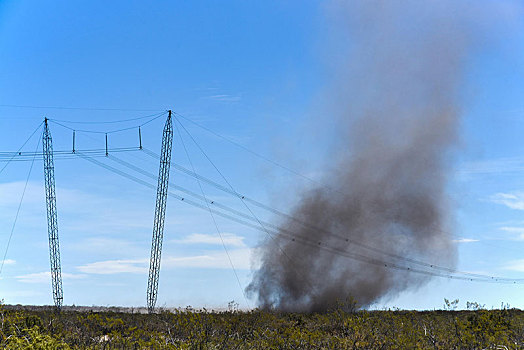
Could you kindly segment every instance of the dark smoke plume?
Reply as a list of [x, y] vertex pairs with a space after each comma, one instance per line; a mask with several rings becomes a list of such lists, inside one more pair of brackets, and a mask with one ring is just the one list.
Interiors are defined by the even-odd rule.
[[314, 244], [304, 244], [290, 239], [285, 233], [290, 231], [313, 242], [405, 265], [408, 263], [361, 248], [334, 237], [320, 228], [387, 252], [452, 268], [456, 260], [456, 249], [451, 238], [453, 220], [446, 191], [451, 171], [451, 151], [457, 146], [461, 111], [460, 90], [468, 55], [483, 42], [486, 22], [495, 21], [497, 2], [446, 0], [353, 0], [330, 3], [337, 30], [334, 42], [344, 42], [345, 47], [342, 61], [336, 64], [333, 105], [335, 118], [337, 147], [328, 157], [336, 162], [334, 169], [323, 181], [332, 190], [319, 186], [301, 194], [291, 216], [312, 225], [306, 226], [293, 220], [282, 222], [278, 239], [265, 241], [261, 250], [261, 266], [246, 291], [256, 296], [261, 307], [290, 311], [323, 311], [352, 296], [362, 308], [411, 288], [417, 288], [430, 280], [428, 276], [371, 264], [334, 254]]

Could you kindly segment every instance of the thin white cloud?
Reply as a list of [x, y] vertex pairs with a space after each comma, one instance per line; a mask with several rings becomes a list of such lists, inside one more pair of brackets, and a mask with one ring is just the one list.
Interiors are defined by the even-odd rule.
[[7, 304], [13, 304], [18, 303], [19, 298], [30, 298], [34, 301], [34, 298], [40, 297], [44, 295], [48, 295], [48, 291], [41, 288], [33, 288], [29, 290], [19, 290], [21, 289], [14, 290], [10, 290], [12, 291], [6, 290], [2, 291], [2, 297]]
[[[26, 283], [42, 284], [43, 283], [50, 283], [51, 279], [51, 274], [49, 271], [47, 272], [32, 273], [18, 276], [15, 277], [19, 282]], [[77, 279], [85, 278], [87, 276], [80, 274], [76, 274], [66, 273], [62, 272], [62, 277], [64, 280]]]
[[235, 269], [250, 269], [253, 253], [253, 249], [247, 248], [237, 249], [229, 250], [227, 255], [224, 251], [202, 255], [182, 257], [167, 257], [163, 262], [163, 266], [171, 268], [175, 267], [198, 268], [230, 269], [231, 267], [230, 259]]
[[16, 264], [16, 261], [12, 259], [5, 259], [7, 260], [0, 261], [0, 264], [7, 265], [12, 265]]
[[[149, 230], [151, 226], [151, 217], [145, 213], [144, 208], [126, 200], [103, 193], [94, 193], [87, 191], [58, 187], [57, 192], [58, 209], [61, 217], [60, 222], [60, 229], [66, 231], [83, 231], [105, 233], [125, 232], [131, 230]], [[31, 224], [32, 226], [45, 224], [45, 196], [42, 183], [29, 182], [23, 204], [23, 221], [25, 225]], [[0, 183], [0, 225], [11, 225], [18, 206], [25, 182], [11, 182], [7, 183]]]
[[139, 242], [128, 240], [104, 237], [89, 237], [70, 244], [67, 246], [67, 250], [71, 249], [78, 252], [102, 254], [110, 254], [114, 258], [141, 256], [144, 250], [140, 245]]
[[148, 259], [137, 259], [133, 260], [111, 260], [95, 262], [86, 264], [87, 265], [78, 266], [77, 269], [82, 272], [88, 274], [99, 274], [103, 275], [108, 274], [131, 273], [146, 273], [148, 270], [147, 263], [148, 265]]
[[520, 210], [524, 210], [524, 193], [520, 192], [514, 192], [512, 193], [498, 193], [494, 195], [490, 198], [492, 202], [504, 205], [511, 209]]
[[[0, 183], [0, 206], [2, 207], [17, 206], [19, 203], [21, 195], [25, 186], [25, 182], [18, 181], [16, 182]], [[24, 196], [24, 203], [42, 203], [44, 200], [43, 190], [43, 186], [35, 182], [29, 182], [27, 186], [26, 192]]]
[[480, 161], [468, 162], [461, 167], [458, 172], [459, 175], [483, 175], [496, 174], [511, 173], [524, 172], [524, 158], [520, 157], [515, 157], [513, 158], [504, 158]]
[[453, 240], [453, 242], [458, 243], [471, 243], [480, 241], [477, 239], [465, 238], [461, 238], [459, 239]]
[[505, 266], [504, 268], [507, 270], [517, 271], [520, 272], [524, 272], [524, 259], [519, 259], [521, 260], [516, 260], [512, 261]]
[[507, 232], [513, 235], [512, 239], [523, 240], [524, 240], [524, 227], [519, 227], [503, 226], [505, 227], [500, 227], [500, 230], [506, 232]]
[[[249, 248], [242, 248], [229, 250], [227, 255], [225, 251], [215, 251], [207, 254], [188, 256], [167, 256], [162, 259], [162, 268], [201, 268], [224, 269], [230, 269], [232, 263], [235, 269], [250, 269], [254, 250]], [[143, 274], [147, 273], [149, 266], [149, 259], [144, 258], [142, 259], [118, 260], [112, 260], [100, 261], [78, 266], [77, 269], [83, 273], [88, 274], [97, 274], [101, 275], [126, 273]]]
[[222, 94], [219, 94], [215, 95], [207, 96], [206, 98], [211, 100], [223, 102], [237, 102], [241, 100], [241, 96], [237, 94], [238, 95]]
[[188, 244], [201, 244], [222, 245], [222, 241], [225, 245], [230, 246], [243, 247], [247, 246], [243, 243], [244, 237], [229, 233], [221, 233], [222, 240], [220, 237], [217, 233], [217, 235], [203, 234], [196, 233], [187, 236], [179, 240], [172, 240], [171, 242], [177, 243]]

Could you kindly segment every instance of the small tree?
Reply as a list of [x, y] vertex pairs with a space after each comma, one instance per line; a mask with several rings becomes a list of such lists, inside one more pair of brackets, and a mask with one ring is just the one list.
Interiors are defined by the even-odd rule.
[[459, 301], [459, 299], [454, 299], [456, 300], [451, 301], [445, 298], [444, 299], [444, 309], [449, 311], [453, 311], [457, 309]]

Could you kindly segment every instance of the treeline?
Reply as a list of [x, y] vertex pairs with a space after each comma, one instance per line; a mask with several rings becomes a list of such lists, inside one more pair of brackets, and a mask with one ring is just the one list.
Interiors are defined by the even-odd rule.
[[303, 314], [260, 311], [241, 312], [233, 308], [223, 312], [210, 312], [203, 310], [164, 311], [156, 314], [113, 312], [91, 312], [63, 311], [59, 314], [50, 309], [21, 309], [1, 307], [0, 312], [1, 326], [0, 347], [10, 349], [520, 349], [524, 348], [524, 311], [515, 309], [461, 311], [356, 311], [339, 309], [326, 313]]

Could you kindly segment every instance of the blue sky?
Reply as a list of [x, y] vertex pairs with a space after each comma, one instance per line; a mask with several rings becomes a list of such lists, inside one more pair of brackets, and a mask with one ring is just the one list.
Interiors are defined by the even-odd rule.
[[[94, 1], [73, 4], [68, 1], [28, 2], [0, 1], [0, 105], [51, 106], [128, 109], [124, 111], [0, 107], [1, 151], [15, 151], [46, 116], [56, 120], [97, 122], [140, 117], [170, 108], [254, 151], [311, 177], [322, 178], [320, 167], [326, 147], [312, 138], [311, 119], [322, 118], [324, 90], [329, 81], [326, 37], [331, 29], [322, 1], [226, 1], [156, 2], [154, 7], [144, 2]], [[462, 138], [450, 191], [454, 204], [460, 270], [517, 278], [524, 277], [524, 83], [524, 26], [519, 12], [516, 28], [473, 57], [465, 73]], [[65, 304], [144, 306], [155, 193], [81, 159], [57, 159], [55, 165]], [[248, 307], [234, 276], [209, 214], [170, 198], [168, 204], [158, 305], [223, 307], [232, 300]], [[0, 295], [7, 303], [52, 304], [41, 160], [36, 159], [0, 279]], [[309, 183], [186, 122], [186, 126], [237, 191], [286, 212], [295, 200], [295, 192]], [[496, 306], [503, 302], [523, 308], [522, 286], [491, 285], [435, 279], [425, 287], [383, 300], [375, 307], [440, 308], [444, 297]], [[12, 162], [0, 176], [0, 254], [4, 252], [31, 162]], [[243, 287], [250, 281], [253, 248], [264, 237], [258, 232], [222, 218], [216, 218]], [[220, 183], [224, 182], [189, 138], [183, 137], [196, 170]], [[142, 128], [144, 146], [159, 154], [163, 117]], [[115, 155], [157, 174], [157, 161], [141, 151]], [[137, 147], [137, 128], [109, 136], [111, 147]], [[50, 124], [56, 150], [71, 149], [71, 131], [56, 124]], [[76, 143], [78, 149], [104, 148], [103, 134], [78, 133]], [[64, 124], [73, 128], [103, 131], [140, 125], [141, 120], [118, 124]], [[204, 185], [207, 196], [242, 211], [242, 202]], [[199, 193], [196, 181], [174, 170], [170, 181]], [[173, 161], [190, 168], [180, 140], [175, 134]], [[35, 135], [24, 150], [33, 152], [39, 139]], [[275, 220], [270, 214], [256, 211], [265, 221]]]

